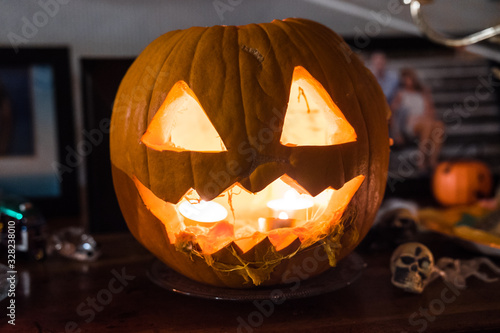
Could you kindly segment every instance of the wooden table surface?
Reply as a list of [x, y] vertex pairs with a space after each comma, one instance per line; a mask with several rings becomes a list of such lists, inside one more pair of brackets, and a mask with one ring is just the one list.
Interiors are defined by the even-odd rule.
[[[434, 282], [420, 295], [406, 293], [392, 286], [390, 279], [389, 263], [390, 251], [374, 252], [359, 252], [368, 265], [359, 279], [349, 286], [333, 292], [303, 299], [287, 300], [264, 315], [254, 303], [210, 300], [188, 297], [162, 289], [149, 280], [146, 274], [154, 259], [149, 253], [128, 234], [96, 235], [103, 252], [103, 256], [94, 263], [81, 263], [61, 258], [51, 257], [42, 263], [17, 261], [19, 281], [16, 296], [16, 326], [9, 325], [4, 314], [0, 322], [1, 332], [198, 332], [425, 332], [500, 332], [500, 282], [486, 283], [475, 278], [467, 279], [468, 288], [464, 290], [452, 290], [440, 280]], [[436, 257], [446, 256], [469, 258], [477, 255], [436, 234], [425, 234], [419, 239], [430, 247]], [[0, 304], [1, 311], [5, 313], [8, 303], [5, 299]], [[499, 258], [492, 258], [499, 265]], [[104, 304], [95, 301], [99, 297]]]

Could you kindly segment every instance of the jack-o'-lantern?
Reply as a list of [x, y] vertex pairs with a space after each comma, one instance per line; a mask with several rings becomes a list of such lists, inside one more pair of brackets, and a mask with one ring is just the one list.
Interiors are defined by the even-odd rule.
[[[339, 36], [320, 24], [305, 19], [288, 19], [259, 25], [199, 27], [169, 32], [155, 40], [140, 54], [123, 79], [116, 97], [111, 126], [111, 156], [114, 184], [121, 209], [131, 232], [144, 246], [170, 267], [192, 279], [206, 284], [239, 288], [288, 282], [313, 276], [323, 272], [354, 249], [367, 232], [382, 199], [386, 181], [389, 150], [387, 123], [389, 112], [384, 96], [375, 79]], [[305, 264], [308, 268], [307, 273], [296, 271]]]
[[433, 176], [432, 185], [433, 192], [436, 199], [439, 203], [445, 206], [462, 205], [474, 204], [478, 199], [483, 198], [491, 194], [493, 183], [491, 171], [485, 163], [474, 160], [448, 161], [442, 162], [437, 166]]

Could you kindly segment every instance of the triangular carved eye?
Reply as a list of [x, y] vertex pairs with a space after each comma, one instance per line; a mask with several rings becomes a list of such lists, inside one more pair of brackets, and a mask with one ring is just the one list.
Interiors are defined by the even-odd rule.
[[297, 66], [294, 70], [293, 74], [288, 107], [286, 112], [280, 141], [283, 145], [290, 146], [322, 146], [335, 145], [348, 142], [356, 141], [356, 134], [354, 129], [349, 123], [341, 111], [321, 84], [302, 66]]
[[207, 116], [195, 94], [184, 81], [178, 81], [172, 88], [157, 112], [154, 116], [141, 140], [148, 147], [157, 150], [186, 151], [209, 152], [219, 152], [227, 150], [217, 131]]

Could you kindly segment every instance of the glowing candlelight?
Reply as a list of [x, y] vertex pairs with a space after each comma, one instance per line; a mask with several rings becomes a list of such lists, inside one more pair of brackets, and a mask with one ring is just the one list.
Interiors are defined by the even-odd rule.
[[259, 231], [263, 232], [275, 229], [282, 228], [290, 228], [294, 226], [295, 220], [288, 217], [288, 214], [285, 212], [280, 212], [278, 216], [278, 218], [272, 217], [266, 218], [260, 217], [257, 221], [259, 225]]
[[274, 211], [275, 217], [277, 216], [280, 219], [296, 219], [307, 220], [307, 210], [312, 207], [313, 207], [314, 203], [311, 199], [302, 197], [294, 190], [289, 190], [284, 193], [283, 198], [272, 200], [267, 203], [267, 206]]
[[268, 231], [267, 230], [268, 226], [267, 225], [267, 219], [265, 218], [260, 217], [259, 219], [258, 217], [258, 230], [262, 232]]
[[196, 225], [208, 227], [212, 226], [214, 224], [223, 220], [227, 217], [228, 213], [226, 209], [221, 205], [215, 202], [211, 201], [207, 202], [202, 200], [198, 202], [199, 201], [192, 202], [185, 200], [180, 203], [178, 209], [179, 213], [184, 217], [184, 225]]
[[289, 220], [287, 213], [283, 212], [281, 212], [278, 218], [273, 217], [267, 218], [259, 218], [258, 221], [258, 225], [259, 231], [264, 232], [280, 228], [287, 228], [295, 226], [293, 225], [295, 221], [296, 220], [290, 219]]
[[288, 219], [289, 218], [287, 213], [285, 212], [280, 212], [278, 218], [284, 220]]

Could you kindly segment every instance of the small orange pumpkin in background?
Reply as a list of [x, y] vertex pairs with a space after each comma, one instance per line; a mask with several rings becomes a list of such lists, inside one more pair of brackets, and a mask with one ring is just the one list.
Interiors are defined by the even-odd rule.
[[[239, 288], [282, 283], [313, 276], [323, 272], [352, 251], [367, 233], [383, 197], [386, 182], [389, 152], [387, 121], [390, 114], [385, 98], [374, 77], [339, 36], [323, 25], [305, 19], [287, 19], [264, 24], [233, 26], [196, 27], [170, 32], [153, 41], [139, 56], [127, 72], [116, 96], [111, 125], [111, 156], [114, 185], [121, 209], [131, 232], [144, 246], [170, 267], [193, 280], [212, 285]], [[297, 274], [296, 269], [305, 265], [315, 269]]]
[[491, 194], [493, 184], [491, 171], [485, 163], [473, 160], [471, 161], [449, 161], [441, 162], [436, 168], [433, 176], [432, 185], [433, 192], [436, 199], [439, 203], [445, 206], [462, 205], [474, 204], [478, 199], [483, 198]]

